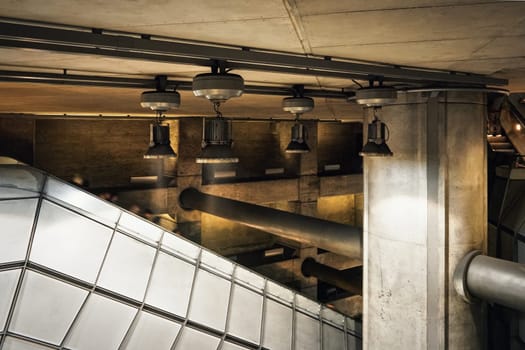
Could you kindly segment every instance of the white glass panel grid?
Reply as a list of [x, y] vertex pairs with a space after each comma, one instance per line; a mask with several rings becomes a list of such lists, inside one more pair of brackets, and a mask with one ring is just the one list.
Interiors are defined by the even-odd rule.
[[155, 254], [155, 249], [134, 239], [119, 233], [115, 233], [102, 268], [98, 282], [98, 285], [102, 287], [137, 300], [143, 300]]
[[250, 290], [236, 284], [233, 284], [233, 288], [228, 329], [228, 333], [229, 333], [237, 337], [251, 342], [257, 344], [260, 342], [260, 335], [262, 318], [263, 296]]
[[81, 213], [111, 227], [114, 227], [120, 216], [121, 210], [115, 206], [103, 200], [92, 194], [86, 192], [72, 185], [60, 181], [60, 180], [50, 177], [48, 177], [44, 192], [48, 197], [54, 199], [77, 212]]
[[296, 349], [307, 350], [317, 350], [321, 349], [320, 336], [320, 321], [304, 314], [296, 311], [295, 322], [295, 345]]
[[0, 263], [11, 262], [25, 260], [29, 241], [34, 221], [38, 199], [17, 199], [13, 200], [0, 201], [0, 221], [1, 225], [0, 234]]
[[88, 294], [87, 291], [59, 281], [32, 271], [26, 271], [21, 289], [10, 325], [9, 330], [22, 335], [58, 345], [60, 344]]
[[525, 342], [525, 312], [522, 312], [520, 315], [519, 326], [520, 330], [519, 331], [520, 337], [522, 342]]
[[[323, 326], [323, 338], [319, 318], [306, 315], [320, 316], [321, 308], [319, 304], [293, 292], [289, 289], [235, 264], [177, 235], [168, 232], [126, 213], [103, 201], [74, 187], [52, 178], [47, 189], [61, 205], [44, 200], [35, 238], [31, 260], [41, 265], [40, 270], [51, 269], [83, 280], [93, 284], [103, 259], [107, 252], [97, 285], [106, 290], [103, 295], [119, 294], [116, 299], [128, 298], [133, 307], [97, 294], [91, 295], [71, 328], [64, 345], [68, 349], [107, 349], [119, 347], [127, 333], [123, 348], [144, 348], [156, 330], [163, 334], [156, 336], [156, 348], [162, 349], [175, 338], [180, 327], [179, 321], [187, 317], [192, 325], [185, 328], [186, 334], [180, 333], [176, 348], [180, 349], [191, 342], [186, 348], [217, 348], [220, 338], [205, 331], [201, 332], [195, 328], [213, 328], [219, 333], [225, 332], [240, 343], [225, 341], [221, 349], [243, 349], [242, 341], [258, 345], [261, 339], [261, 323], [264, 323], [263, 346], [272, 349], [291, 349], [293, 333], [296, 337], [296, 349], [302, 349], [301, 334], [311, 332], [318, 343], [334, 330], [343, 335], [343, 316], [327, 308], [322, 308]], [[6, 318], [11, 302], [3, 300], [12, 298], [20, 271], [16, 271], [9, 282], [12, 289], [0, 288], [0, 294], [11, 294], [5, 298], [0, 295], [0, 323], [2, 320], [2, 305]], [[348, 344], [352, 343], [352, 349], [360, 346], [361, 323], [347, 318]], [[58, 342], [56, 333], [62, 333], [67, 326], [66, 321], [44, 336], [27, 332], [27, 336], [43, 337], [43, 341]], [[98, 228], [86, 235], [86, 241], [78, 245], [84, 249], [71, 249], [71, 241], [78, 242], [77, 234], [85, 230], [89, 222]], [[55, 295], [58, 300], [67, 299], [62, 289], [55, 286], [65, 284], [57, 280], [50, 283], [56, 287], [42, 287], [41, 290], [58, 289], [62, 291], [46, 293]], [[18, 305], [10, 327], [15, 332], [22, 332], [17, 323], [22, 314]], [[93, 255], [93, 245], [98, 253], [100, 263], [87, 263], [82, 267], [84, 257]], [[98, 224], [85, 216], [98, 219], [106, 225], [119, 218], [116, 234], [112, 228]], [[86, 294], [82, 283], [69, 279], [67, 286]], [[117, 209], [118, 215], [103, 216], [101, 208]], [[21, 305], [28, 302], [22, 289], [17, 303]], [[54, 218], [47, 216], [49, 210], [59, 212]], [[154, 246], [161, 240], [157, 260]], [[65, 229], [58, 230], [58, 237], [53, 237], [56, 225]], [[136, 310], [144, 298], [144, 311]], [[263, 293], [267, 293], [263, 316]], [[92, 265], [93, 271], [89, 273], [83, 270]], [[54, 227], [47, 231], [39, 225]], [[195, 276], [196, 265], [202, 267]], [[0, 216], [6, 212], [0, 205]], [[112, 248], [107, 247], [113, 235]], [[158, 309], [163, 316], [154, 315]], [[230, 293], [232, 278], [235, 283]], [[185, 315], [190, 302], [189, 315]], [[78, 284], [78, 289], [68, 283]], [[302, 312], [296, 312], [294, 321], [294, 308]], [[64, 209], [61, 204], [74, 210]], [[75, 313], [69, 310], [68, 317]], [[67, 271], [68, 264], [73, 271]], [[313, 340], [309, 334], [309, 344]]]
[[51, 348], [19, 339], [12, 337], [7, 336], [5, 340], [4, 344], [2, 348], [4, 350], [49, 350], [53, 348]]
[[18, 198], [38, 196], [43, 186], [44, 175], [37, 170], [26, 166], [8, 165], [0, 165], [0, 198]]
[[233, 273], [234, 269], [234, 264], [230, 261], [208, 251], [203, 249], [201, 256], [201, 265], [205, 268], [213, 271], [221, 275], [226, 277], [230, 277]]
[[361, 350], [362, 348], [362, 340], [360, 337], [356, 337], [349, 335], [347, 335], [347, 350]]
[[334, 326], [335, 326], [341, 329], [344, 329], [345, 323], [345, 316], [327, 307], [323, 307], [321, 312], [324, 322], [327, 322]]
[[180, 316], [185, 317], [187, 310], [196, 267], [192, 264], [162, 252], [160, 252], [157, 258], [145, 300], [146, 303], [150, 305]]
[[215, 329], [220, 331], [224, 331], [228, 305], [231, 282], [223, 278], [213, 274], [205, 270], [198, 269], [193, 290], [189, 315], [190, 319], [198, 323]]
[[323, 324], [322, 332], [323, 331], [322, 337], [323, 343], [323, 350], [339, 350], [344, 349], [345, 339], [345, 334], [343, 330], [339, 329], [327, 324]]
[[15, 270], [0, 271], [0, 333], [4, 330], [6, 322], [18, 281], [21, 272], [20, 268]]
[[263, 292], [266, 283], [266, 279], [259, 275], [244, 268], [238, 265], [235, 271], [235, 281], [240, 284], [252, 289]]
[[121, 349], [132, 350], [142, 350], [146, 349], [165, 350], [169, 350], [171, 347], [182, 325], [146, 312], [140, 312], [136, 320], [136, 323], [131, 330], [129, 338], [126, 340]]
[[290, 305], [293, 303], [295, 293], [289, 289], [286, 288], [276, 283], [269, 280], [268, 279], [267, 286], [267, 294], [270, 296]]
[[144, 219], [131, 214], [126, 212], [122, 212], [121, 216], [118, 223], [117, 230], [127, 233], [147, 242], [157, 245], [160, 241], [163, 230], [150, 222]]
[[517, 261], [522, 264], [524, 264], [525, 262], [525, 242], [518, 241], [517, 243], [518, 245], [518, 256]]
[[362, 323], [353, 319], [349, 317], [346, 317], [346, 328], [347, 332], [352, 333], [350, 334], [359, 335], [359, 337], [362, 333]]
[[292, 336], [293, 328], [292, 326], [293, 314], [292, 308], [267, 298], [266, 303], [264, 319], [264, 325], [263, 346], [269, 349], [276, 350], [290, 350], [292, 343]]
[[87, 350], [91, 349], [104, 350], [110, 350], [117, 349], [122, 341], [136, 313], [136, 309], [121, 303], [96, 294], [91, 294], [86, 302], [72, 328], [71, 332], [67, 338], [64, 346], [73, 350]]
[[180, 350], [198, 349], [199, 350], [217, 350], [220, 340], [220, 338], [199, 331], [189, 327], [184, 327], [181, 335], [178, 341], [175, 349]]
[[319, 317], [321, 308], [321, 305], [318, 303], [299, 294], [296, 294], [296, 308], [301, 310], [306, 313], [307, 313], [316, 317]]
[[112, 235], [113, 231], [109, 228], [48, 201], [43, 200], [31, 251], [30, 260], [55, 270], [91, 283], [94, 282], [99, 270]]
[[221, 350], [241, 350], [248, 349], [250, 348], [243, 347], [239, 345], [232, 343], [228, 342], [224, 342], [221, 348]]
[[175, 234], [169, 232], [165, 232], [162, 239], [161, 248], [171, 253], [176, 255], [190, 260], [196, 262], [199, 257], [201, 253], [201, 248], [197, 245], [190, 242], [180, 237]]

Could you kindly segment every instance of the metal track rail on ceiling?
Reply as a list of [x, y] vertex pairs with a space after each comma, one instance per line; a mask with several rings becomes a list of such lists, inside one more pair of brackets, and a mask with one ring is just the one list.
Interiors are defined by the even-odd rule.
[[303, 55], [255, 50], [239, 47], [230, 47], [206, 44], [153, 39], [149, 36], [136, 34], [106, 34], [101, 30], [92, 31], [68, 29], [47, 26], [16, 23], [4, 19], [0, 21], [1, 45], [5, 47], [21, 47], [73, 53], [79, 53], [151, 60], [205, 66], [209, 66], [211, 61], [217, 60], [226, 62], [226, 67], [264, 71], [337, 77], [351, 79], [380, 79], [399, 82], [436, 84], [454, 84], [482, 86], [487, 85], [506, 85], [508, 80], [473, 74], [375, 64], [358, 63], [346, 60], [335, 60], [328, 57], [307, 57]]
[[[155, 89], [156, 84], [153, 79], [144, 79], [124, 77], [103, 76], [95, 75], [64, 74], [40, 72], [0, 70], [0, 81], [9, 82], [18, 82], [37, 83], [67, 85], [92, 86], [125, 88], [148, 89]], [[245, 85], [243, 93], [264, 95], [289, 96], [293, 94], [293, 87], [282, 87], [251, 85]], [[351, 91], [343, 91], [319, 89], [304, 89], [304, 96], [321, 98], [346, 99], [355, 93]], [[167, 85], [167, 89], [174, 89], [182, 91], [192, 91], [192, 81], [180, 81], [168, 80]]]

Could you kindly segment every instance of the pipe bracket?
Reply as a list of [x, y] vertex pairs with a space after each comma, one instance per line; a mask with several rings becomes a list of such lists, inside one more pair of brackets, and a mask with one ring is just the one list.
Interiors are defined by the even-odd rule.
[[469, 292], [467, 284], [467, 275], [470, 264], [475, 257], [482, 254], [482, 251], [478, 250], [474, 250], [465, 255], [459, 262], [454, 272], [453, 277], [453, 284], [456, 291], [466, 303], [472, 304], [480, 301], [476, 298]]

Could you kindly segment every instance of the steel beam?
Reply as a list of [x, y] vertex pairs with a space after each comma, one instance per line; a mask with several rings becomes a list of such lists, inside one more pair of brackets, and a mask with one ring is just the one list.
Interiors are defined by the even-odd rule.
[[[145, 79], [105, 76], [51, 73], [41, 72], [16, 71], [0, 70], [0, 81], [13, 82], [23, 82], [68, 85], [111, 87], [145, 89], [151, 89], [155, 88], [155, 81], [152, 79]], [[289, 96], [294, 93], [292, 87], [281, 87], [250, 85], [245, 85], [244, 93], [251, 94], [285, 96]], [[346, 99], [354, 94], [353, 92], [345, 92], [333, 90], [317, 89], [304, 89], [304, 96], [321, 98]], [[187, 91], [192, 91], [192, 81], [179, 81], [169, 80], [166, 88]]]
[[185, 209], [196, 209], [217, 216], [288, 239], [310, 244], [329, 251], [350, 257], [360, 259], [362, 252], [362, 231], [358, 228], [312, 217], [288, 212], [239, 201], [224, 198], [203, 193], [194, 188], [187, 188], [180, 193], [179, 200], [180, 206]]
[[110, 55], [112, 50], [117, 58], [123, 52], [133, 55], [163, 55], [173, 57], [174, 62], [180, 59], [180, 63], [188, 63], [187, 59], [217, 60], [235, 63], [255, 64], [260, 65], [260, 70], [271, 71], [272, 67], [309, 70], [317, 70], [316, 75], [322, 76], [326, 72], [331, 74], [340, 73], [342, 77], [347, 77], [352, 75], [365, 76], [369, 78], [381, 77], [402, 82], [424, 81], [428, 83], [476, 85], [506, 85], [508, 80], [493, 78], [481, 75], [450, 72], [426, 69], [407, 68], [388, 65], [358, 63], [345, 60], [327, 59], [296, 54], [272, 52], [233, 47], [175, 41], [147, 39], [129, 34], [112, 34], [94, 33], [88, 30], [77, 30], [52, 27], [31, 25], [1, 21], [0, 26], [1, 38], [6, 39], [2, 44], [7, 45], [9, 40], [15, 40], [19, 42], [28, 42], [28, 47], [46, 44], [56, 44], [52, 49], [66, 52], [80, 48], [90, 48], [104, 51], [104, 55]]
[[309, 257], [304, 260], [301, 266], [301, 272], [306, 277], [314, 277], [326, 283], [330, 284], [346, 291], [354, 295], [362, 295], [363, 266], [358, 266], [344, 270], [339, 270], [317, 262], [314, 258]]

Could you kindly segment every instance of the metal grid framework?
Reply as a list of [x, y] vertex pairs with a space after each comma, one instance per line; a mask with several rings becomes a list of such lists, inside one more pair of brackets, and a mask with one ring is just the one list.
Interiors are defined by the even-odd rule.
[[0, 349], [187, 349], [339, 349], [352, 350], [361, 348], [361, 324], [215, 254], [92, 195], [33, 168], [19, 165], [1, 165], [0, 170], [0, 335]]

